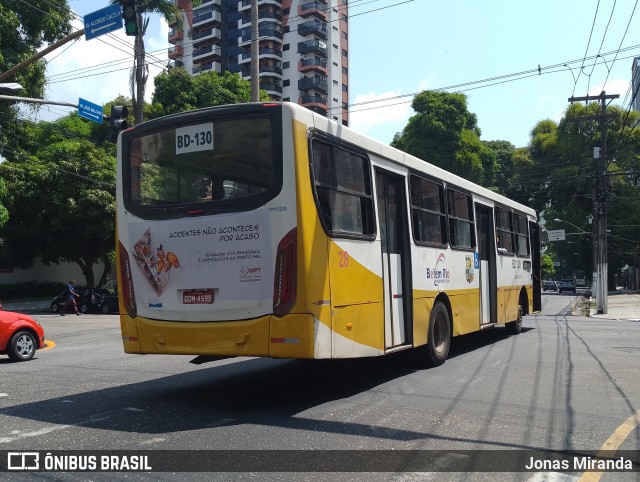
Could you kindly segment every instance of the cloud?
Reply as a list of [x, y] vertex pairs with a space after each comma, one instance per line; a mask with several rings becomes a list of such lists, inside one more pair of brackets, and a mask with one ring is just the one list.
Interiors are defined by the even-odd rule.
[[604, 89], [607, 95], [617, 94], [620, 95], [620, 100], [618, 102], [622, 101], [626, 95], [629, 90], [630, 84], [630, 80], [613, 79], [607, 81], [606, 84], [600, 84], [593, 87], [589, 89], [588, 95], [593, 96], [597, 96], [601, 94]]
[[430, 88], [433, 84], [433, 76], [421, 81], [415, 91], [405, 94], [400, 91], [390, 91], [378, 93], [372, 92], [364, 94], [357, 94], [352, 101], [350, 109], [350, 127], [357, 131], [385, 142], [390, 142], [394, 134], [402, 130], [413, 113], [411, 106], [414, 94]]
[[408, 120], [411, 114], [411, 106], [412, 96], [403, 97], [399, 92], [389, 91], [390, 92], [361, 94], [357, 95], [351, 105], [350, 114], [350, 126], [356, 130], [361, 132], [366, 133], [374, 127], [385, 124]]

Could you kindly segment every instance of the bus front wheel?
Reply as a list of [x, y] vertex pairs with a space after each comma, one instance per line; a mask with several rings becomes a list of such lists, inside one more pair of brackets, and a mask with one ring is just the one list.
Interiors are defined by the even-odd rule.
[[436, 302], [430, 315], [428, 331], [427, 352], [427, 363], [431, 366], [435, 367], [443, 364], [447, 358], [450, 347], [451, 339], [451, 326], [449, 313], [444, 303], [440, 302]]

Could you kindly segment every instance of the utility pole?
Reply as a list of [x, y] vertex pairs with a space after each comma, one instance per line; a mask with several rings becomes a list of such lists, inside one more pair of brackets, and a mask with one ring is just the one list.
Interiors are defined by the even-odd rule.
[[258, 34], [259, 30], [258, 21], [258, 0], [251, 0], [251, 59], [250, 70], [251, 102], [259, 102], [259, 63]]
[[598, 314], [607, 314], [608, 288], [607, 222], [606, 202], [608, 189], [606, 137], [607, 119], [614, 116], [606, 114], [607, 100], [618, 98], [620, 95], [607, 95], [603, 90], [599, 96], [572, 97], [567, 100], [571, 103], [581, 101], [601, 101], [601, 114], [595, 117], [601, 124], [601, 145], [598, 159], [593, 201], [592, 239], [593, 243], [593, 285], [592, 292], [596, 297], [596, 309]]

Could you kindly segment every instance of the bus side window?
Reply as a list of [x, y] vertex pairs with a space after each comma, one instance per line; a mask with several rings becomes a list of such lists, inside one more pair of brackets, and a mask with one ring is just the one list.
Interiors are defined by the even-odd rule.
[[367, 157], [318, 140], [312, 140], [312, 164], [314, 185], [318, 206], [319, 214], [326, 229], [336, 234], [371, 237], [374, 231], [372, 190], [370, 185], [369, 166]]
[[331, 164], [331, 146], [317, 141], [313, 143], [313, 163], [315, 179], [317, 183], [326, 184], [333, 184], [333, 175]]
[[333, 228], [331, 212], [331, 207], [329, 199], [329, 190], [324, 188], [318, 188], [317, 191], [318, 199], [320, 206], [320, 212], [324, 222], [328, 230], [332, 230]]

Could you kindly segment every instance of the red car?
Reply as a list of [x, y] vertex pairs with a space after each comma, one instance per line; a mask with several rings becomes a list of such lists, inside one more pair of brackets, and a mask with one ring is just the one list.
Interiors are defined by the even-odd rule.
[[29, 315], [7, 311], [2, 311], [0, 306], [0, 354], [7, 354], [12, 361], [26, 361], [31, 359], [35, 354], [36, 350], [44, 347], [44, 330], [40, 323]]

